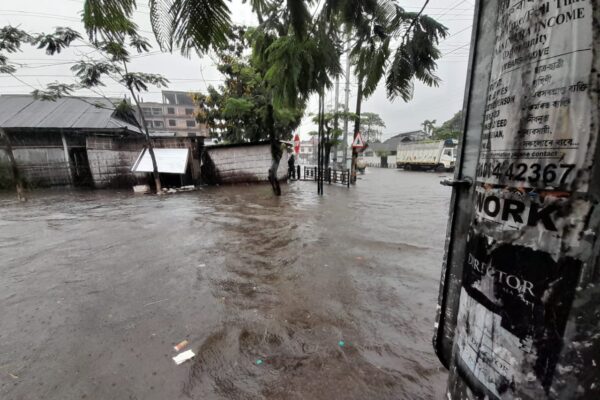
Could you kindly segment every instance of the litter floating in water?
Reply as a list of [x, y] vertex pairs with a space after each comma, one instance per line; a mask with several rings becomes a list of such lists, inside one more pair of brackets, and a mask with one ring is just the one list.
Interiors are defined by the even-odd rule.
[[256, 359], [256, 364], [259, 365], [260, 365], [264, 362], [263, 361], [262, 359], [258, 359], [257, 361]]
[[338, 344], [340, 347], [344, 347], [345, 346], [345, 342], [343, 341], [339, 341]]
[[194, 357], [195, 355], [192, 350], [188, 350], [184, 352], [177, 355], [178, 356], [173, 357], [174, 362], [178, 365]]
[[174, 346], [175, 351], [179, 352], [180, 351], [185, 348], [188, 344], [188, 341], [186, 340], [184, 340]]

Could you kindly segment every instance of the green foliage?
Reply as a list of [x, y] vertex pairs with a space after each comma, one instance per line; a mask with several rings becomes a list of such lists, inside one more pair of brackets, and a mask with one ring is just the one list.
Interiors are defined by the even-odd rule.
[[428, 134], [430, 136], [432, 136], [433, 130], [435, 129], [435, 125], [437, 121], [438, 120], [425, 120], [421, 125], [423, 128], [424, 132]]
[[[450, 119], [446, 121], [439, 127], [433, 127], [433, 133], [432, 138], [437, 140], [454, 139], [458, 139], [462, 133], [463, 125], [463, 113], [461, 109]], [[435, 123], [435, 119], [433, 122]]]
[[53, 33], [49, 34], [39, 33], [41, 34], [30, 34], [17, 28], [10, 26], [5, 26], [0, 29], [0, 73], [12, 74], [16, 71], [16, 67], [10, 64], [8, 57], [5, 53], [14, 53], [20, 50], [22, 45], [26, 43], [36, 46], [39, 49], [44, 49], [47, 55], [53, 55], [61, 52], [61, 50], [67, 47], [74, 41], [82, 37], [77, 32], [69, 28], [61, 27], [57, 27]]
[[375, 142], [379, 142], [383, 133], [381, 129], [386, 127], [385, 123], [377, 113], [365, 112], [360, 114], [360, 130], [363, 138], [365, 142], [370, 143]]
[[437, 47], [439, 40], [447, 35], [447, 29], [442, 25], [426, 15], [420, 15], [416, 13], [407, 12], [390, 0], [379, 0], [370, 16], [353, 27], [357, 37], [351, 51], [352, 60], [359, 81], [363, 83], [363, 94], [366, 98], [374, 92], [380, 80], [385, 76], [387, 93], [390, 100], [400, 96], [404, 101], [408, 101], [412, 98], [413, 90], [413, 81], [417, 79], [429, 86], [435, 86], [439, 85], [439, 78], [433, 73], [437, 67], [435, 62], [441, 55]]
[[70, 95], [77, 87], [77, 85], [71, 84], [66, 84], [55, 82], [47, 85], [46, 90], [41, 90], [37, 89], [32, 92], [33, 98], [49, 101], [54, 101], [64, 96]]
[[137, 92], [146, 91], [148, 90], [148, 84], [159, 88], [163, 87], [167, 87], [169, 82], [166, 78], [158, 74], [153, 74], [137, 72], [138, 73], [127, 72], [129, 73], [122, 74], [121, 77], [120, 82], [124, 84], [128, 89], [133, 89]]
[[58, 27], [53, 34], [38, 34], [31, 42], [32, 45], [37, 46], [38, 49], [45, 49], [47, 55], [53, 55], [61, 52], [61, 50], [69, 46], [71, 42], [82, 38], [79, 33], [69, 28], [64, 28]]
[[[234, 29], [233, 41], [229, 45], [218, 52], [219, 61], [217, 67], [225, 78], [224, 84], [216, 88], [211, 85], [208, 89], [208, 93], [196, 95], [195, 100], [200, 109], [197, 120], [208, 125], [212, 136], [224, 142], [235, 143], [264, 140], [269, 139], [268, 112], [271, 96], [271, 92], [264, 75], [255, 65], [255, 58], [243, 55], [249, 47], [248, 37], [252, 37], [252, 32], [247, 34], [245, 29], [238, 27]], [[287, 140], [291, 139], [292, 131], [297, 128], [304, 113], [304, 105], [299, 103], [297, 107], [286, 107], [282, 105], [275, 105], [273, 112], [274, 129], [276, 138]]]
[[82, 17], [85, 29], [91, 42], [96, 42], [101, 40], [118, 41], [123, 41], [124, 35], [137, 31], [137, 26], [132, 20], [132, 14], [136, 7], [136, 0], [85, 0], [84, 4]]
[[172, 51], [177, 48], [185, 55], [189, 55], [192, 50], [201, 53], [226, 46], [228, 41], [231, 30], [230, 12], [228, 4], [225, 0], [149, 0], [152, 29], [162, 50]]

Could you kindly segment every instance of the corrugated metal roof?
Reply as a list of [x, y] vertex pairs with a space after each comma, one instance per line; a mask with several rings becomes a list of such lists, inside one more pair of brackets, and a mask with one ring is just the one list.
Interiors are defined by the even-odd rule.
[[138, 127], [114, 117], [114, 105], [108, 100], [101, 98], [85, 97], [65, 97], [52, 101], [35, 100], [33, 96], [27, 95], [0, 95], [0, 128], [21, 128], [44, 129], [58, 128], [63, 129], [112, 129], [117, 130], [126, 129], [132, 132], [141, 132]]

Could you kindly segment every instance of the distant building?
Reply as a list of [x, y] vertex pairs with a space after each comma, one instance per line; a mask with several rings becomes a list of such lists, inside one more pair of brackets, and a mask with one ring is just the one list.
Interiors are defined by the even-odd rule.
[[420, 129], [415, 131], [403, 132], [395, 135], [380, 143], [369, 143], [368, 147], [363, 154], [364, 159], [368, 165], [385, 167], [388, 166], [395, 166], [395, 157], [397, 153], [398, 144], [402, 143], [429, 139], [429, 135]]
[[317, 164], [317, 156], [318, 140], [316, 137], [312, 137], [312, 138], [306, 141], [300, 141], [300, 151], [298, 155], [298, 164]]
[[207, 125], [196, 122], [196, 114], [199, 109], [195, 104], [192, 97], [194, 93], [177, 91], [162, 91], [162, 103], [158, 102], [144, 102], [140, 104], [150, 133], [162, 136], [167, 136], [169, 132], [174, 136], [203, 137], [209, 137]]

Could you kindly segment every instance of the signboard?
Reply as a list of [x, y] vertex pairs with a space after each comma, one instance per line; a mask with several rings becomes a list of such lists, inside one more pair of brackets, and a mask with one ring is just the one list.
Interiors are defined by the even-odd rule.
[[553, 382], [569, 314], [583, 266], [583, 250], [580, 242], [592, 206], [584, 195], [587, 191], [595, 144], [592, 120], [593, 104], [590, 90], [593, 67], [592, 2], [571, 0], [502, 0], [494, 3], [497, 10], [496, 30], [475, 181], [474, 216], [468, 233], [454, 344], [457, 372], [475, 395], [492, 399], [517, 398], [545, 398]]
[[358, 132], [352, 144], [352, 147], [355, 148], [361, 148], [365, 147], [365, 144], [360, 133], [361, 132]]
[[298, 155], [300, 152], [300, 138], [298, 134], [295, 134], [294, 139], [294, 152]]
[[[185, 174], [187, 168], [189, 152], [189, 149], [185, 148], [172, 148], [168, 149], [162, 148], [153, 148], [156, 160], [158, 172], [161, 173]], [[132, 172], [153, 172], [153, 167], [151, 158], [147, 149], [144, 149], [138, 157], [132, 168]]]

